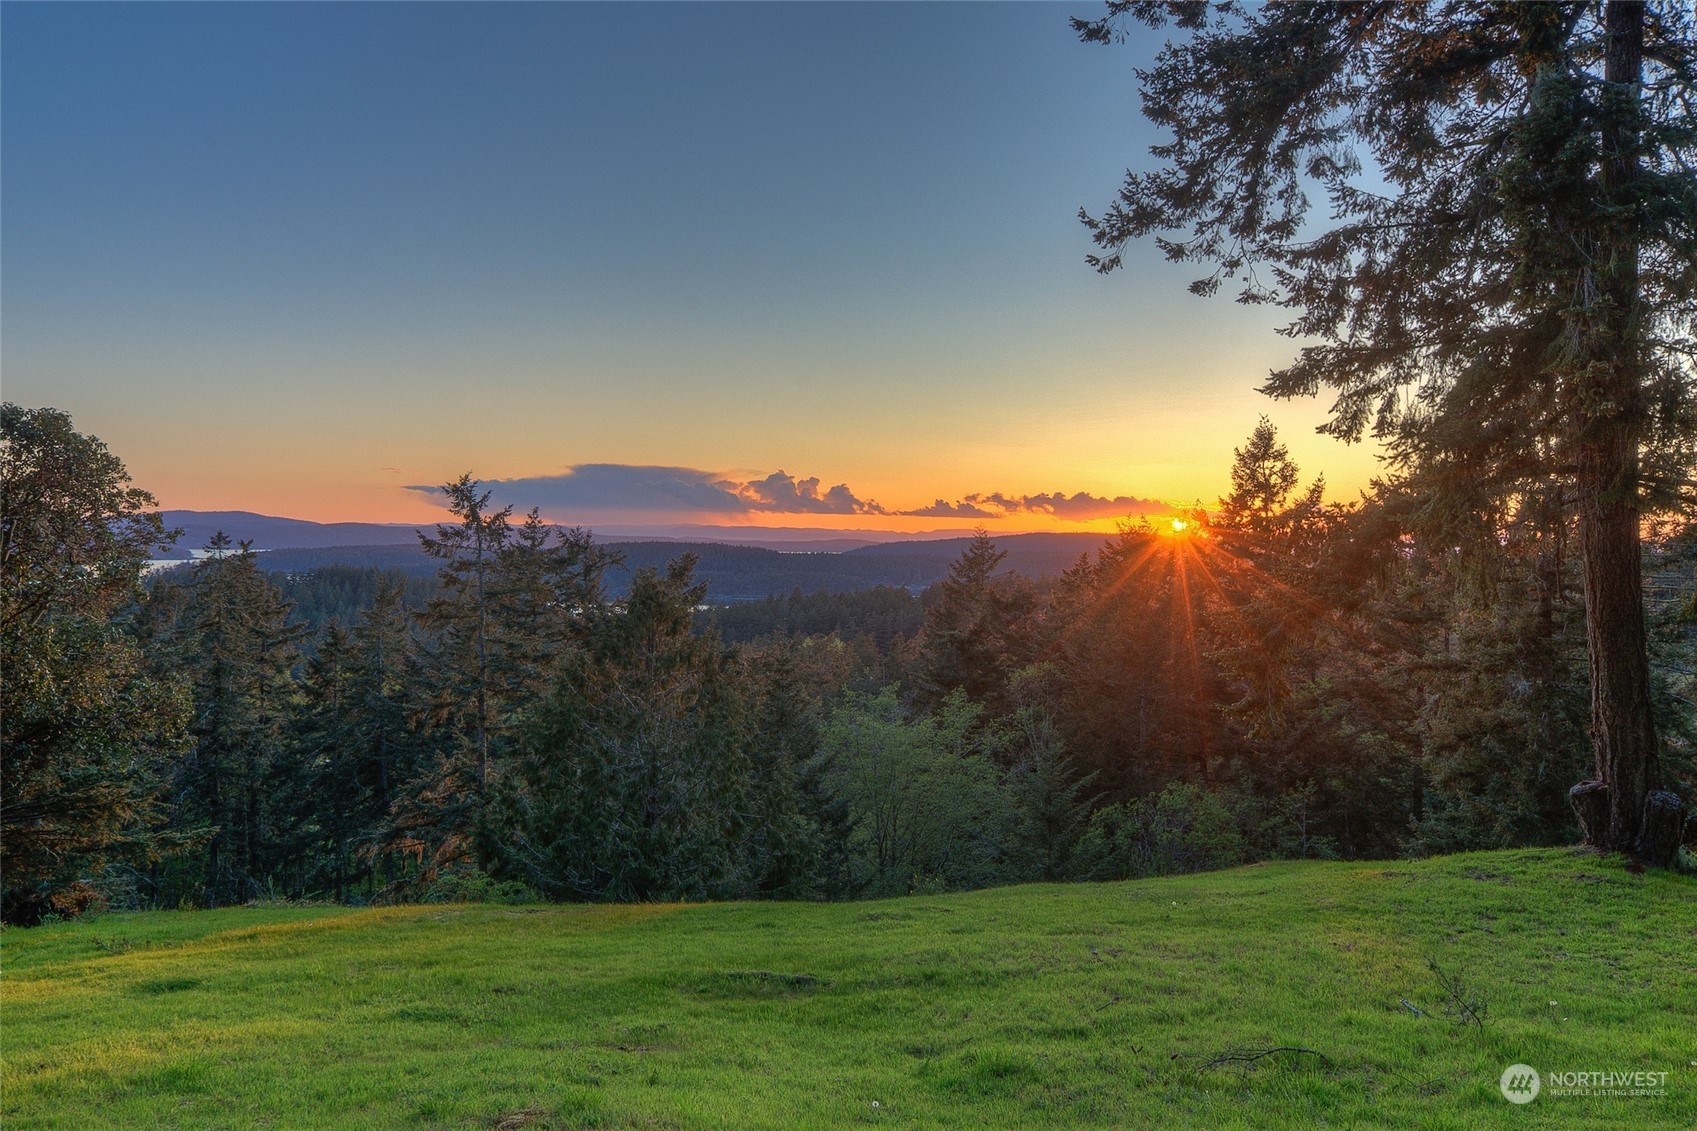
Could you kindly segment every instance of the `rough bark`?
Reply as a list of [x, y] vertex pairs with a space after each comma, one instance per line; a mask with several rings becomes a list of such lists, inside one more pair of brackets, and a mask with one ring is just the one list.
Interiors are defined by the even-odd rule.
[[1636, 851], [1641, 834], [1647, 795], [1661, 784], [1650, 687], [1643, 602], [1639, 489], [1639, 452], [1643, 430], [1642, 391], [1636, 332], [1639, 318], [1638, 239], [1632, 196], [1639, 170], [1640, 110], [1644, 9], [1640, 0], [1610, 0], [1605, 16], [1608, 35], [1601, 189], [1611, 213], [1598, 237], [1594, 277], [1582, 302], [1580, 333], [1588, 339], [1579, 353], [1575, 471], [1591, 682], [1591, 738], [1598, 781], [1606, 787], [1606, 821], [1585, 826], [1586, 842], [1605, 850]]
[[1585, 843], [1598, 844], [1607, 835], [1609, 807], [1609, 790], [1602, 781], [1591, 780], [1576, 784], [1569, 790], [1569, 799], [1580, 825]]
[[1685, 807], [1678, 795], [1666, 790], [1651, 790], [1646, 798], [1636, 854], [1647, 863], [1658, 865], [1669, 865], [1677, 854], [1684, 833]]

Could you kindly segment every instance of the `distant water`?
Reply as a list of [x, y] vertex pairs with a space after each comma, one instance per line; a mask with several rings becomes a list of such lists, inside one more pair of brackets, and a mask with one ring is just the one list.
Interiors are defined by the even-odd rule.
[[[150, 574], [188, 563], [190, 561], [203, 559], [210, 556], [210, 552], [203, 548], [188, 550], [189, 558], [151, 559], [144, 564], [144, 573]], [[254, 553], [263, 553], [268, 551], [255, 549]]]

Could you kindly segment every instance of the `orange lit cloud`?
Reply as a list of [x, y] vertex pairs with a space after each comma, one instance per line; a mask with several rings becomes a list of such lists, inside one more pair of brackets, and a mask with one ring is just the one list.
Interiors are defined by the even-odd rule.
[[[576, 465], [562, 474], [484, 481], [497, 500], [524, 510], [534, 507], [554, 521], [575, 522], [621, 518], [685, 518], [723, 522], [743, 522], [766, 516], [793, 515], [947, 519], [997, 522], [1017, 518], [1045, 520], [1041, 523], [1092, 523], [1174, 512], [1167, 502], [1124, 495], [1103, 496], [1081, 491], [1069, 495], [1061, 492], [1015, 495], [1002, 492], [974, 493], [953, 501], [940, 497], [928, 505], [894, 509], [858, 495], [845, 483], [822, 489], [819, 477], [797, 478], [782, 470], [759, 478], [742, 479], [686, 467], [599, 463]], [[440, 488], [419, 485], [409, 490], [435, 495]]]
[[1009, 496], [999, 492], [988, 495], [967, 495], [964, 502], [982, 507], [994, 507], [999, 514], [1030, 514], [1045, 515], [1068, 521], [1085, 522], [1173, 512], [1174, 507], [1164, 501], [1126, 496], [1104, 497], [1080, 491], [1069, 496], [1059, 492], [1018, 496]]

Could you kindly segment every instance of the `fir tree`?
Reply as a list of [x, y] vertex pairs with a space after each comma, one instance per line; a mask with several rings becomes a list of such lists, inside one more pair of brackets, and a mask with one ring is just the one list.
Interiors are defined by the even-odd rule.
[[156, 662], [180, 669], [190, 680], [195, 713], [189, 728], [194, 746], [178, 766], [174, 788], [179, 814], [213, 829], [206, 843], [200, 898], [208, 907], [249, 898], [264, 890], [279, 859], [278, 846], [281, 819], [270, 786], [285, 749], [285, 724], [292, 719], [294, 688], [291, 673], [305, 628], [290, 623], [290, 607], [259, 568], [258, 557], [247, 542], [234, 545], [221, 530], [207, 543], [207, 556], [195, 564], [176, 622]]
[[[1263, 388], [1276, 397], [1336, 390], [1330, 433], [1352, 440], [1372, 428], [1403, 469], [1448, 467], [1447, 479], [1510, 496], [1556, 472], [1570, 485], [1577, 516], [1586, 603], [1595, 779], [1573, 793], [1590, 842], [1665, 862], [1678, 842], [1680, 801], [1664, 785], [1646, 655], [1639, 526], [1645, 512], [1691, 496], [1697, 260], [1697, 179], [1687, 158], [1697, 136], [1690, 92], [1697, 69], [1697, 16], [1683, 3], [1304, 3], [1258, 7], [1114, 0], [1104, 20], [1074, 22], [1085, 41], [1112, 42], [1127, 17], [1158, 25], [1173, 17], [1189, 37], [1168, 45], [1142, 78], [1144, 113], [1174, 135], [1154, 151], [1160, 170], [1128, 176], [1118, 198], [1101, 217], [1083, 216], [1104, 252], [1091, 262], [1113, 271], [1128, 241], [1153, 235], [1168, 258], [1214, 265], [1192, 289], [1211, 294], [1225, 279], [1242, 279], [1241, 301], [1281, 303], [1299, 312], [1288, 332], [1315, 341]], [[1327, 194], [1333, 219], [1316, 225], [1308, 204], [1313, 190]]]

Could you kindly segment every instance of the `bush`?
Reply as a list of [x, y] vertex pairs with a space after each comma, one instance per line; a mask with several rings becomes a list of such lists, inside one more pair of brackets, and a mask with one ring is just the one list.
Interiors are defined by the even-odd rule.
[[946, 698], [934, 714], [911, 717], [891, 687], [874, 696], [852, 695], [832, 717], [823, 734], [822, 753], [829, 787], [844, 805], [853, 826], [848, 845], [854, 890], [869, 897], [974, 889], [1010, 880], [1009, 849], [1019, 817], [1012, 795], [1001, 788], [997, 768], [983, 747], [982, 734], [972, 729], [981, 712], [958, 692]]
[[51, 894], [49, 900], [55, 914], [63, 919], [73, 919], [100, 912], [107, 908], [107, 902], [102, 892], [87, 882], [78, 880]]
[[492, 903], [508, 905], [541, 902], [536, 893], [522, 882], [515, 880], [497, 881], [476, 867], [443, 871], [425, 890], [421, 901], [427, 903]]
[[1243, 859], [1243, 842], [1231, 812], [1217, 795], [1186, 783], [1173, 783], [1157, 795], [1102, 808], [1093, 815], [1076, 851], [1077, 872], [1085, 879], [1114, 880], [1206, 871], [1235, 865]]

